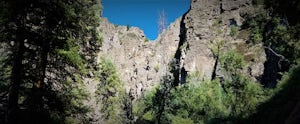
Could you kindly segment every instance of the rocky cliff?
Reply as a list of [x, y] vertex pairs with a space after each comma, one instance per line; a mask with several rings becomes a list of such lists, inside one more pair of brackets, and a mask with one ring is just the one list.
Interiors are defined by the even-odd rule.
[[[246, 43], [249, 37], [249, 33], [246, 29], [242, 29], [242, 26], [245, 20], [245, 15], [250, 14], [256, 11], [256, 7], [253, 6], [251, 0], [228, 0], [224, 1], [220, 0], [193, 0], [191, 3], [191, 8], [183, 18], [182, 23], [183, 29], [184, 34], [182, 34], [181, 44], [185, 44], [183, 49], [181, 51], [179, 56], [176, 56], [180, 66], [179, 75], [185, 76], [184, 71], [188, 73], [196, 71], [199, 71], [201, 76], [205, 80], [209, 80], [213, 78], [213, 74], [216, 73], [218, 77], [224, 75], [218, 69], [218, 58], [215, 54], [213, 49], [217, 46], [218, 50], [217, 51], [221, 53], [234, 49], [245, 56], [246, 61], [248, 62], [245, 68], [245, 72], [257, 79], [262, 75], [264, 67], [263, 64], [265, 60], [264, 50], [262, 46], [263, 45], [251, 46]], [[234, 30], [235, 34], [232, 34]]]
[[125, 85], [125, 90], [129, 93], [135, 98], [141, 95], [143, 92], [159, 83], [161, 76], [166, 73], [166, 69], [171, 58], [173, 58], [175, 52], [178, 46], [180, 29], [180, 24], [181, 18], [178, 19], [168, 27], [168, 29], [164, 30], [157, 39], [156, 41], [149, 41], [146, 37], [142, 30], [136, 27], [117, 26], [110, 23], [104, 17], [101, 21], [101, 24], [99, 28], [103, 37], [103, 42], [99, 56], [99, 63], [101, 57], [105, 57], [113, 60], [118, 70], [122, 80]]
[[[299, 32], [297, 19], [293, 19], [297, 12], [293, 10], [282, 12], [287, 7], [276, 10], [276, 5], [280, 8], [281, 4], [271, 5], [270, 9], [257, 4], [258, 0], [191, 0], [190, 9], [163, 30], [156, 40], [150, 41], [140, 28], [111, 24], [107, 18], [101, 18], [99, 27], [88, 28], [92, 33], [78, 39], [73, 43], [66, 43], [69, 50], [55, 51], [65, 56], [50, 54], [46, 56], [44, 72], [45, 77], [44, 81], [47, 86], [41, 101], [48, 103], [37, 103], [43, 105], [50, 113], [54, 120], [71, 123], [125, 123], [162, 122], [160, 117], [167, 116], [166, 122], [174, 121], [203, 122], [198, 118], [206, 118], [211, 122], [219, 122], [239, 122], [239, 117], [244, 120], [248, 118], [256, 121], [260, 119], [267, 122], [286, 123], [297, 122], [300, 108], [299, 95], [295, 94], [298, 87], [299, 66], [286, 73], [293, 65], [299, 64], [299, 38], [295, 35]], [[24, 82], [16, 91], [20, 91], [19, 104], [21, 120], [31, 118], [27, 112], [31, 113], [35, 104], [34, 98], [32, 103], [30, 97], [41, 93], [35, 91], [35, 87], [40, 88], [40, 82], [31, 79], [30, 73], [35, 73], [37, 66], [35, 61], [39, 59], [34, 51], [32, 56], [26, 53], [21, 55], [27, 58], [20, 62], [26, 72], [19, 75], [25, 75]], [[0, 43], [0, 60], [1, 82], [1, 90], [6, 92], [0, 93], [0, 124], [5, 122], [8, 103], [10, 72], [10, 66], [6, 61], [10, 59], [12, 52], [8, 52], [16, 42], [12, 41], [5, 43]], [[33, 51], [40, 49], [38, 44], [30, 45], [25, 38], [23, 47]], [[187, 81], [193, 83], [201, 83], [201, 85], [184, 84], [190, 75], [195, 76], [197, 80]], [[300, 10], [296, 0], [289, 0], [286, 4], [294, 4], [294, 9]], [[162, 77], [172, 75], [172, 79], [166, 81]], [[253, 43], [253, 35], [261, 39]], [[258, 23], [251, 27], [249, 20]], [[155, 86], [160, 86], [157, 90], [153, 92]], [[198, 99], [203, 96], [208, 98], [200, 100]], [[145, 96], [146, 91], [151, 91], [149, 94]], [[279, 17], [271, 18], [272, 14]], [[27, 89], [34, 89], [27, 93]], [[32, 65], [27, 60], [33, 61]], [[223, 117], [218, 117], [219, 112]], [[216, 115], [213, 119], [210, 115]], [[269, 90], [276, 85], [276, 88]], [[257, 28], [255, 33], [253, 28]], [[234, 64], [243, 66], [234, 66]]]
[[[174, 22], [166, 29], [161, 33], [155, 41], [149, 41], [141, 29], [134, 27], [115, 25], [111, 23], [105, 18], [101, 18], [101, 23], [98, 29], [101, 33], [103, 40], [102, 46], [97, 58], [97, 62], [101, 63], [102, 58], [106, 58], [111, 59], [116, 66], [126, 92], [131, 98], [134, 101], [142, 97], [145, 92], [150, 90], [154, 87], [161, 83], [162, 77], [169, 73], [169, 67], [172, 66], [171, 74], [173, 74], [174, 80], [173, 84], [180, 85], [186, 82], [187, 76], [196, 73], [203, 80], [207, 80], [220, 79], [221, 84], [231, 75], [225, 71], [221, 61], [222, 57], [231, 51], [238, 53], [242, 56], [246, 63], [240, 68], [243, 76], [254, 79], [253, 81], [262, 83], [264, 79], [268, 79], [273, 76], [276, 81], [278, 71], [274, 71], [274, 67], [279, 68], [278, 61], [273, 59], [266, 54], [274, 54], [274, 51], [267, 49], [261, 41], [257, 43], [251, 43], [251, 29], [248, 24], [249, 18], [254, 17], [260, 13], [266, 13], [262, 6], [257, 4], [252, 0], [191, 0], [191, 5], [189, 10]], [[91, 117], [95, 123], [99, 123], [103, 122], [97, 106], [95, 99], [91, 99], [88, 103], [95, 111], [91, 112]], [[86, 79], [87, 85], [87, 89], [94, 89], [99, 82], [92, 79]], [[92, 98], [95, 96], [95, 90], [90, 90]], [[273, 66], [268, 66], [270, 62]]]
[[[99, 58], [103, 57], [107, 57], [113, 60], [116, 65], [125, 86], [126, 91], [136, 98], [144, 92], [159, 83], [161, 78], [166, 72], [167, 66], [173, 60], [179, 68], [174, 72], [175, 84], [185, 83], [185, 77], [191, 73], [198, 72], [203, 80], [210, 80], [215, 77], [220, 77], [225, 76], [219, 66], [218, 57], [213, 49], [217, 47], [219, 53], [225, 53], [230, 50], [235, 50], [245, 56], [247, 63], [244, 69], [245, 73], [259, 81], [264, 69], [265, 53], [262, 44], [253, 46], [246, 44], [249, 36], [249, 30], [241, 28], [245, 20], [245, 15], [255, 13], [257, 7], [254, 7], [251, 0], [228, 0], [224, 1], [220, 0], [192, 0], [190, 8], [188, 12], [179, 18], [160, 34], [158, 38], [154, 41], [149, 42], [142, 30], [135, 27], [128, 27], [111, 24], [107, 19], [103, 18], [99, 29], [104, 40], [101, 50], [99, 54]], [[236, 30], [234, 35], [232, 30]]]

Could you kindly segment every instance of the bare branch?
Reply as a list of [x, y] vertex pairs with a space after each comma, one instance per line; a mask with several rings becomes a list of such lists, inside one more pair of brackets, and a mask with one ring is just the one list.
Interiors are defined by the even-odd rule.
[[164, 29], [166, 29], [167, 24], [167, 20], [165, 11], [163, 9], [160, 13], [159, 11], [158, 17], [159, 15], [158, 22], [158, 31], [159, 35]]
[[264, 46], [264, 48], [270, 51], [276, 56], [280, 58], [282, 60], [287, 60], [284, 56], [275, 52], [272, 48]]
[[264, 46], [264, 48], [270, 51], [276, 56], [280, 58], [280, 59], [277, 64], [277, 65], [281, 70], [282, 66], [282, 64], [281, 66], [282, 62], [286, 61], [284, 62], [289, 62], [289, 60], [287, 59], [282, 55], [275, 52], [272, 48]]

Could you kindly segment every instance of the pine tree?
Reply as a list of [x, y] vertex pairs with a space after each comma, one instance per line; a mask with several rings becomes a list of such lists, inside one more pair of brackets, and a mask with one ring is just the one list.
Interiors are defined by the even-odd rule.
[[106, 58], [101, 58], [101, 63], [99, 69], [100, 70], [99, 74], [100, 82], [98, 85], [97, 91], [96, 92], [99, 98], [98, 100], [101, 102], [100, 107], [103, 114], [103, 118], [104, 118], [106, 123], [111, 124], [120, 123], [124, 123], [128, 121], [125, 115], [125, 111], [123, 110], [124, 106], [123, 104], [123, 100], [126, 99], [125, 91], [126, 90], [122, 89], [122, 84], [121, 80], [113, 63], [110, 59]]
[[[98, 39], [96, 26], [98, 26], [100, 11], [99, 1], [95, 0], [88, 1], [84, 0], [72, 1], [69, 0], [65, 1], [43, 1], [21, 0], [6, 0], [1, 2], [1, 10], [0, 22], [2, 26], [1, 29], [1, 41], [5, 44], [11, 44], [12, 59], [10, 81], [10, 85], [8, 101], [7, 119], [8, 123], [18, 123], [18, 119], [19, 107], [20, 95], [26, 96], [25, 102], [22, 103], [24, 107], [28, 107], [28, 112], [33, 113], [29, 115], [36, 120], [31, 121], [34, 123], [41, 123], [46, 118], [42, 118], [45, 104], [47, 104], [43, 97], [49, 96], [48, 91], [51, 90], [51, 84], [54, 82], [47, 82], [46, 72], [56, 67], [53, 63], [53, 61], [60, 62], [67, 62], [67, 65], [75, 67], [80, 70], [83, 70], [85, 61], [81, 56], [82, 50], [81, 46], [86, 46], [87, 43], [93, 43], [95, 44]], [[67, 71], [60, 68], [55, 69], [62, 71]]]

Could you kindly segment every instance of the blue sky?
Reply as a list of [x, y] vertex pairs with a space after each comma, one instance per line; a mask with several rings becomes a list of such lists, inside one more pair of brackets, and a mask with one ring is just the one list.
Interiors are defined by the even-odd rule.
[[188, 10], [190, 6], [190, 0], [102, 0], [103, 8], [103, 16], [108, 18], [110, 22], [120, 25], [126, 25], [135, 26], [141, 28], [149, 39], [152, 40], [156, 39], [156, 38], [158, 34], [158, 28], [157, 24], [158, 20], [158, 14], [163, 10], [164, 10], [168, 21], [168, 25], [174, 21]]

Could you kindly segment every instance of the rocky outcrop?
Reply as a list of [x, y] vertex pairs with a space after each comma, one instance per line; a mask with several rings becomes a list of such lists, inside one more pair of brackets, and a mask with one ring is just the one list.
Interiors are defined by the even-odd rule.
[[[198, 71], [200, 75], [203, 80], [210, 80], [215, 72], [219, 76], [223, 75], [217, 64], [219, 63], [215, 61], [219, 58], [213, 52], [214, 47], [217, 47], [221, 53], [225, 53], [226, 51], [234, 49], [244, 55], [247, 62], [245, 69], [245, 73], [246, 73], [255, 79], [259, 80], [261, 75], [263, 74], [265, 57], [264, 50], [262, 45], [252, 46], [246, 44], [247, 39], [248, 41], [247, 31], [241, 28], [244, 22], [244, 15], [253, 13], [255, 9], [252, 5], [252, 0], [228, 0], [224, 1], [220, 0], [192, 0], [191, 3], [191, 8], [187, 14], [183, 17], [182, 28], [181, 28], [185, 34], [182, 34], [184, 38], [181, 39], [181, 46], [179, 46], [181, 52], [179, 56], [176, 58], [179, 64], [179, 77], [186, 76], [186, 72], [188, 74], [192, 72]], [[232, 27], [237, 28], [237, 34], [233, 36], [232, 31], [233, 31]], [[180, 80], [186, 78], [178, 78], [179, 80], [178, 82], [184, 82], [184, 80]], [[224, 45], [219, 46], [220, 42], [225, 42]]]
[[160, 34], [155, 42], [149, 41], [144, 34], [143, 31], [136, 27], [117, 26], [110, 23], [107, 19], [103, 18], [101, 21], [100, 29], [102, 33], [103, 41], [100, 53], [99, 54], [99, 58], [104, 57], [112, 59], [116, 66], [122, 80], [125, 88], [128, 93], [134, 98], [142, 95], [144, 91], [150, 89], [154, 86], [160, 82], [160, 78], [166, 71], [169, 62], [173, 57], [178, 45], [179, 39], [180, 27], [179, 29], [181, 17], [173, 23], [165, 30]]
[[[99, 29], [103, 38], [102, 46], [97, 59], [100, 62], [99, 58], [104, 57], [112, 59], [117, 68], [126, 90], [133, 98], [137, 98], [143, 94], [146, 90], [150, 89], [160, 82], [162, 76], [166, 74], [167, 69], [171, 61], [177, 66], [177, 70], [173, 71], [176, 84], [184, 83], [187, 75], [194, 72], [199, 72], [200, 76], [203, 80], [211, 80], [214, 76], [221, 77], [225, 74], [220, 68], [218, 57], [213, 49], [217, 47], [220, 53], [225, 53], [230, 50], [234, 49], [244, 55], [247, 62], [243, 72], [258, 81], [263, 73], [266, 56], [263, 48], [261, 44], [253, 46], [246, 44], [249, 36], [249, 30], [241, 28], [245, 20], [245, 15], [255, 13], [255, 8], [250, 0], [192, 0], [190, 10], [185, 14], [179, 18], [160, 34], [154, 42], [149, 42], [142, 30], [136, 27], [128, 27], [111, 24], [106, 18], [101, 19], [101, 24]], [[236, 28], [236, 32], [234, 35], [232, 27]]]

